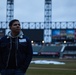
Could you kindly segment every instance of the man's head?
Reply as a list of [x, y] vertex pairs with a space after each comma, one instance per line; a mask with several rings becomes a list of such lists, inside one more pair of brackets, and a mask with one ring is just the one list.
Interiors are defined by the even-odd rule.
[[9, 23], [9, 27], [13, 35], [15, 35], [19, 34], [19, 33], [21, 29], [19, 20], [15, 19], [11, 20]]

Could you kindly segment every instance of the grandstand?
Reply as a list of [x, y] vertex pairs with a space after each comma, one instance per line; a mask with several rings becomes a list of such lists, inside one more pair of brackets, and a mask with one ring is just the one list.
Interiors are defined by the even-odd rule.
[[54, 45], [55, 46], [48, 45], [50, 46], [44, 45], [39, 45], [37, 46], [33, 46], [33, 55], [36, 56], [41, 57], [45, 57], [58, 58], [74, 58], [75, 60], [76, 56], [76, 46], [70, 46], [66, 45], [60, 46], [62, 45], [58, 46]]
[[76, 58], [76, 46], [66, 46], [64, 49], [63, 53], [63, 57], [66, 58]]
[[45, 45], [40, 45], [38, 46], [33, 46], [33, 52], [34, 56], [38, 56], [43, 57], [41, 56], [46, 57], [50, 57], [48, 56], [53, 57], [58, 57], [59, 58], [60, 57], [60, 53], [62, 48], [62, 46], [57, 46]]

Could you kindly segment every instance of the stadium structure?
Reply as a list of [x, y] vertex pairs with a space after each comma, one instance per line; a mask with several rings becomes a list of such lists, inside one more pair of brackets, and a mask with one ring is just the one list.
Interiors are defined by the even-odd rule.
[[[45, 56], [58, 57], [63, 58], [61, 57], [72, 58], [76, 58], [76, 43], [75, 45], [76, 39], [76, 23], [75, 21], [63, 22], [52, 22], [52, 0], [45, 0], [44, 16], [44, 22], [21, 22], [21, 28], [25, 35], [27, 35], [31, 40], [33, 47], [34, 52], [32, 53], [36, 56]], [[6, 20], [5, 22], [1, 21], [0, 22], [0, 38], [5, 35], [6, 35], [9, 30], [8, 27], [9, 29], [8, 25], [9, 21], [13, 19], [14, 17], [14, 0], [7, 0], [6, 13]]]

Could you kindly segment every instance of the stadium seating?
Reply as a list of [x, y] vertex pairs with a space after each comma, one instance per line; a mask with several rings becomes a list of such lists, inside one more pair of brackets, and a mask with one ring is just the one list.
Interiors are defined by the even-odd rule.
[[63, 52], [63, 58], [76, 58], [76, 46], [66, 46]]

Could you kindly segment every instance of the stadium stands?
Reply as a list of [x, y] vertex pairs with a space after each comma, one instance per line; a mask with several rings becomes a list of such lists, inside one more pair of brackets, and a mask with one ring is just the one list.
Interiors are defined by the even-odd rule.
[[64, 49], [63, 54], [63, 58], [76, 58], [76, 46], [66, 46]]
[[60, 53], [62, 46], [49, 46], [43, 45], [41, 46], [33, 46], [33, 55], [38, 56], [46, 56], [55, 57], [59, 57], [60, 55]]

